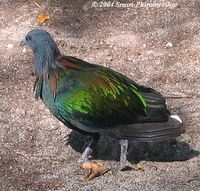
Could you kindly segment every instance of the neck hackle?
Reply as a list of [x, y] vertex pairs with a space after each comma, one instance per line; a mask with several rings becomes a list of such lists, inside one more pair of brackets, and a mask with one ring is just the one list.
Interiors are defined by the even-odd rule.
[[35, 58], [35, 72], [36, 76], [43, 75], [44, 77], [48, 77], [50, 72], [54, 67], [55, 69], [56, 59], [60, 56], [60, 52], [54, 41], [50, 41], [46, 40], [48, 41], [42, 41], [38, 47], [34, 50]]

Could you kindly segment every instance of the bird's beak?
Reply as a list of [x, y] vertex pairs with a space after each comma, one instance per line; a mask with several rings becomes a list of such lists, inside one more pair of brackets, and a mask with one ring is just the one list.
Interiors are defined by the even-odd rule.
[[20, 46], [28, 45], [27, 44], [27, 43], [26, 39], [24, 39], [20, 42]]

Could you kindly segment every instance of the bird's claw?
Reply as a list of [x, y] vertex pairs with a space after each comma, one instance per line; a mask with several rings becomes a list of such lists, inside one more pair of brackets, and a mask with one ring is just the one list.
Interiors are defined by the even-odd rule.
[[81, 156], [77, 161], [80, 165], [81, 164], [87, 161], [89, 159], [87, 158], [88, 159], [83, 159]]
[[79, 165], [80, 164], [86, 162], [89, 158], [90, 155], [93, 151], [94, 150], [89, 147], [86, 147], [86, 148], [78, 160]]
[[120, 164], [118, 168], [118, 171], [123, 171], [132, 170], [133, 168], [132, 169], [132, 164], [126, 160], [124, 163], [119, 162], [121, 163]]

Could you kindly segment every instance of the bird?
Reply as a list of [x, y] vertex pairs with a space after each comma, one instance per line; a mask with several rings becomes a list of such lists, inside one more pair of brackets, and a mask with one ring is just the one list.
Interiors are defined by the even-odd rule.
[[185, 132], [181, 118], [176, 113], [172, 113], [167, 109], [166, 100], [160, 93], [153, 89], [139, 84], [122, 74], [110, 68], [96, 64], [92, 64], [83, 60], [70, 56], [62, 55], [58, 47], [48, 31], [41, 29], [33, 29], [26, 34], [24, 39], [20, 42], [20, 46], [27, 45], [32, 49], [35, 58], [34, 63], [35, 67], [34, 71], [35, 77], [34, 90], [36, 99], [41, 99], [45, 105], [55, 117], [65, 125], [73, 130], [90, 137], [90, 141], [78, 160], [79, 164], [87, 161], [96, 147], [101, 135], [106, 135], [118, 140], [121, 148], [120, 153], [120, 170], [124, 169], [127, 163], [128, 141], [133, 140], [145, 142], [159, 141], [173, 139]]

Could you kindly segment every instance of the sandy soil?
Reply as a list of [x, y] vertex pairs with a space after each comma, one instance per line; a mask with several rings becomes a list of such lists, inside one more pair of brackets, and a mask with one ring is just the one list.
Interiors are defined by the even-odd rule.
[[[92, 0], [56, 1], [37, 1], [41, 7], [36, 6], [33, 1], [13, 1], [5, 0], [0, 2], [0, 139], [0, 191], [36, 191], [56, 190], [60, 191], [75, 190], [162, 190], [182, 190], [187, 191], [200, 189], [200, 159], [199, 155], [200, 147], [200, 68], [199, 64], [200, 40], [200, 4], [198, 0], [169, 0], [168, 3], [177, 3], [176, 8], [120, 8], [112, 7], [108, 8], [92, 7]], [[130, 162], [143, 164], [145, 171], [137, 171], [131, 170], [114, 174], [110, 172], [89, 182], [84, 181], [85, 172], [76, 164], [76, 162], [88, 139], [68, 129], [50, 114], [40, 101], [36, 101], [32, 92], [34, 79], [31, 73], [33, 66], [33, 54], [29, 49], [24, 55], [19, 43], [26, 33], [33, 28], [42, 28], [47, 30], [53, 35], [63, 54], [76, 56], [87, 61], [104, 65], [123, 73], [138, 82], [156, 89], [166, 96], [175, 98], [167, 98], [169, 109], [179, 113], [184, 122], [186, 133], [174, 141], [168, 141], [157, 143], [143, 143], [131, 142], [128, 158]], [[117, 167], [119, 155], [119, 147], [117, 141], [106, 137], [102, 137], [97, 151], [92, 160], [101, 161], [113, 169]], [[44, 9], [51, 17], [50, 22], [38, 24], [35, 17]], [[129, 3], [137, 1], [132, 0], [120, 1]], [[158, 0], [153, 2], [161, 3], [165, 0]], [[149, 2], [144, 0], [143, 4]]]

